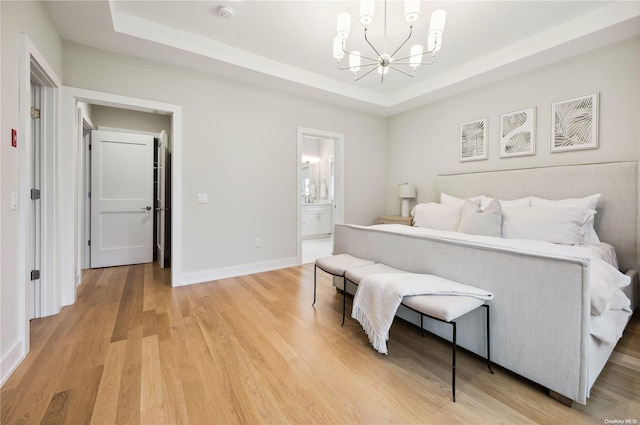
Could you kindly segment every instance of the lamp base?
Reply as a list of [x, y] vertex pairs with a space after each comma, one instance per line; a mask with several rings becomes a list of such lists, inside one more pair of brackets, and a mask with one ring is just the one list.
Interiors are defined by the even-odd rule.
[[402, 198], [401, 203], [401, 216], [404, 217], [409, 217], [409, 199], [407, 198]]

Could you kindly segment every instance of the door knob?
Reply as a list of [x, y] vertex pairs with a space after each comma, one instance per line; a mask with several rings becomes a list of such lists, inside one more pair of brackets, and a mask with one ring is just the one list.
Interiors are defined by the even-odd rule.
[[151, 206], [147, 206], [142, 208], [141, 209], [141, 210], [145, 210], [149, 211], [153, 208]]

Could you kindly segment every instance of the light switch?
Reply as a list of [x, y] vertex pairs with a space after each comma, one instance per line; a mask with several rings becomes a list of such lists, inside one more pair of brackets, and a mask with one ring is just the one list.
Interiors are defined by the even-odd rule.
[[197, 196], [197, 203], [199, 204], [203, 204], [208, 202], [208, 195], [205, 193], [198, 193]]

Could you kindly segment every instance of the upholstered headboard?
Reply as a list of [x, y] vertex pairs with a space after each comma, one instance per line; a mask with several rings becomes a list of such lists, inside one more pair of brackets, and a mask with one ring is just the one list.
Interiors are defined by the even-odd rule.
[[441, 175], [437, 176], [437, 186], [439, 191], [458, 197], [465, 198], [483, 194], [487, 196], [507, 200], [520, 198], [530, 195], [550, 199], [576, 198], [601, 193], [594, 226], [601, 241], [609, 243], [615, 247], [621, 270], [633, 269], [638, 270], [639, 259], [638, 254], [638, 163], [634, 161], [579, 165], [559, 166], [512, 170]]

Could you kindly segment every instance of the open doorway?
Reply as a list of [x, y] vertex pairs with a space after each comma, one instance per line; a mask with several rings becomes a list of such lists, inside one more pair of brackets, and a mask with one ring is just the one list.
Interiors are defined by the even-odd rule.
[[335, 224], [343, 222], [344, 211], [343, 146], [344, 138], [342, 134], [306, 128], [298, 128], [297, 200], [298, 220], [298, 264], [312, 263], [317, 258], [331, 254], [333, 249], [333, 229]]
[[[171, 156], [169, 160], [171, 172], [170, 183], [172, 202], [166, 207], [170, 209], [171, 264], [170, 273], [172, 286], [182, 286], [180, 247], [181, 247], [181, 205], [175, 202], [181, 195], [181, 156], [182, 106], [70, 87], [63, 87], [61, 107], [62, 115], [62, 139], [73, 140], [73, 144], [69, 143], [68, 149], [82, 149], [82, 122], [77, 115], [80, 104], [111, 108], [119, 111], [124, 117], [131, 116], [135, 112], [144, 112], [154, 116], [162, 116], [170, 122], [168, 133], [171, 146]], [[76, 212], [73, 222], [65, 220], [62, 231], [78, 232], [84, 235], [83, 227], [86, 208], [83, 204], [84, 194], [83, 180], [85, 161], [84, 156], [80, 153], [72, 155], [61, 155], [60, 160], [63, 179], [73, 179], [76, 185], [75, 195], [69, 200], [69, 191], [65, 193], [61, 202], [76, 206]], [[73, 270], [78, 278], [71, 284], [63, 283], [62, 288], [63, 305], [73, 304], [77, 296], [77, 287], [80, 282], [82, 266]], [[84, 250], [84, 242], [78, 237], [78, 242], [73, 244], [73, 251], [67, 244], [63, 253], [65, 257]], [[122, 128], [132, 128], [128, 123], [116, 124]], [[62, 272], [64, 278], [71, 270], [66, 268]], [[141, 130], [151, 132], [147, 127]], [[92, 122], [97, 127], [99, 123]], [[65, 278], [62, 282], [69, 282]]]
[[168, 135], [171, 131], [171, 117], [165, 114], [136, 111], [115, 107], [87, 104], [81, 109], [94, 129], [84, 141], [84, 220], [82, 241], [85, 245], [83, 262], [83, 268], [91, 268], [143, 263], [157, 261], [161, 268], [169, 267], [171, 230], [170, 212], [171, 174], [171, 145]]

